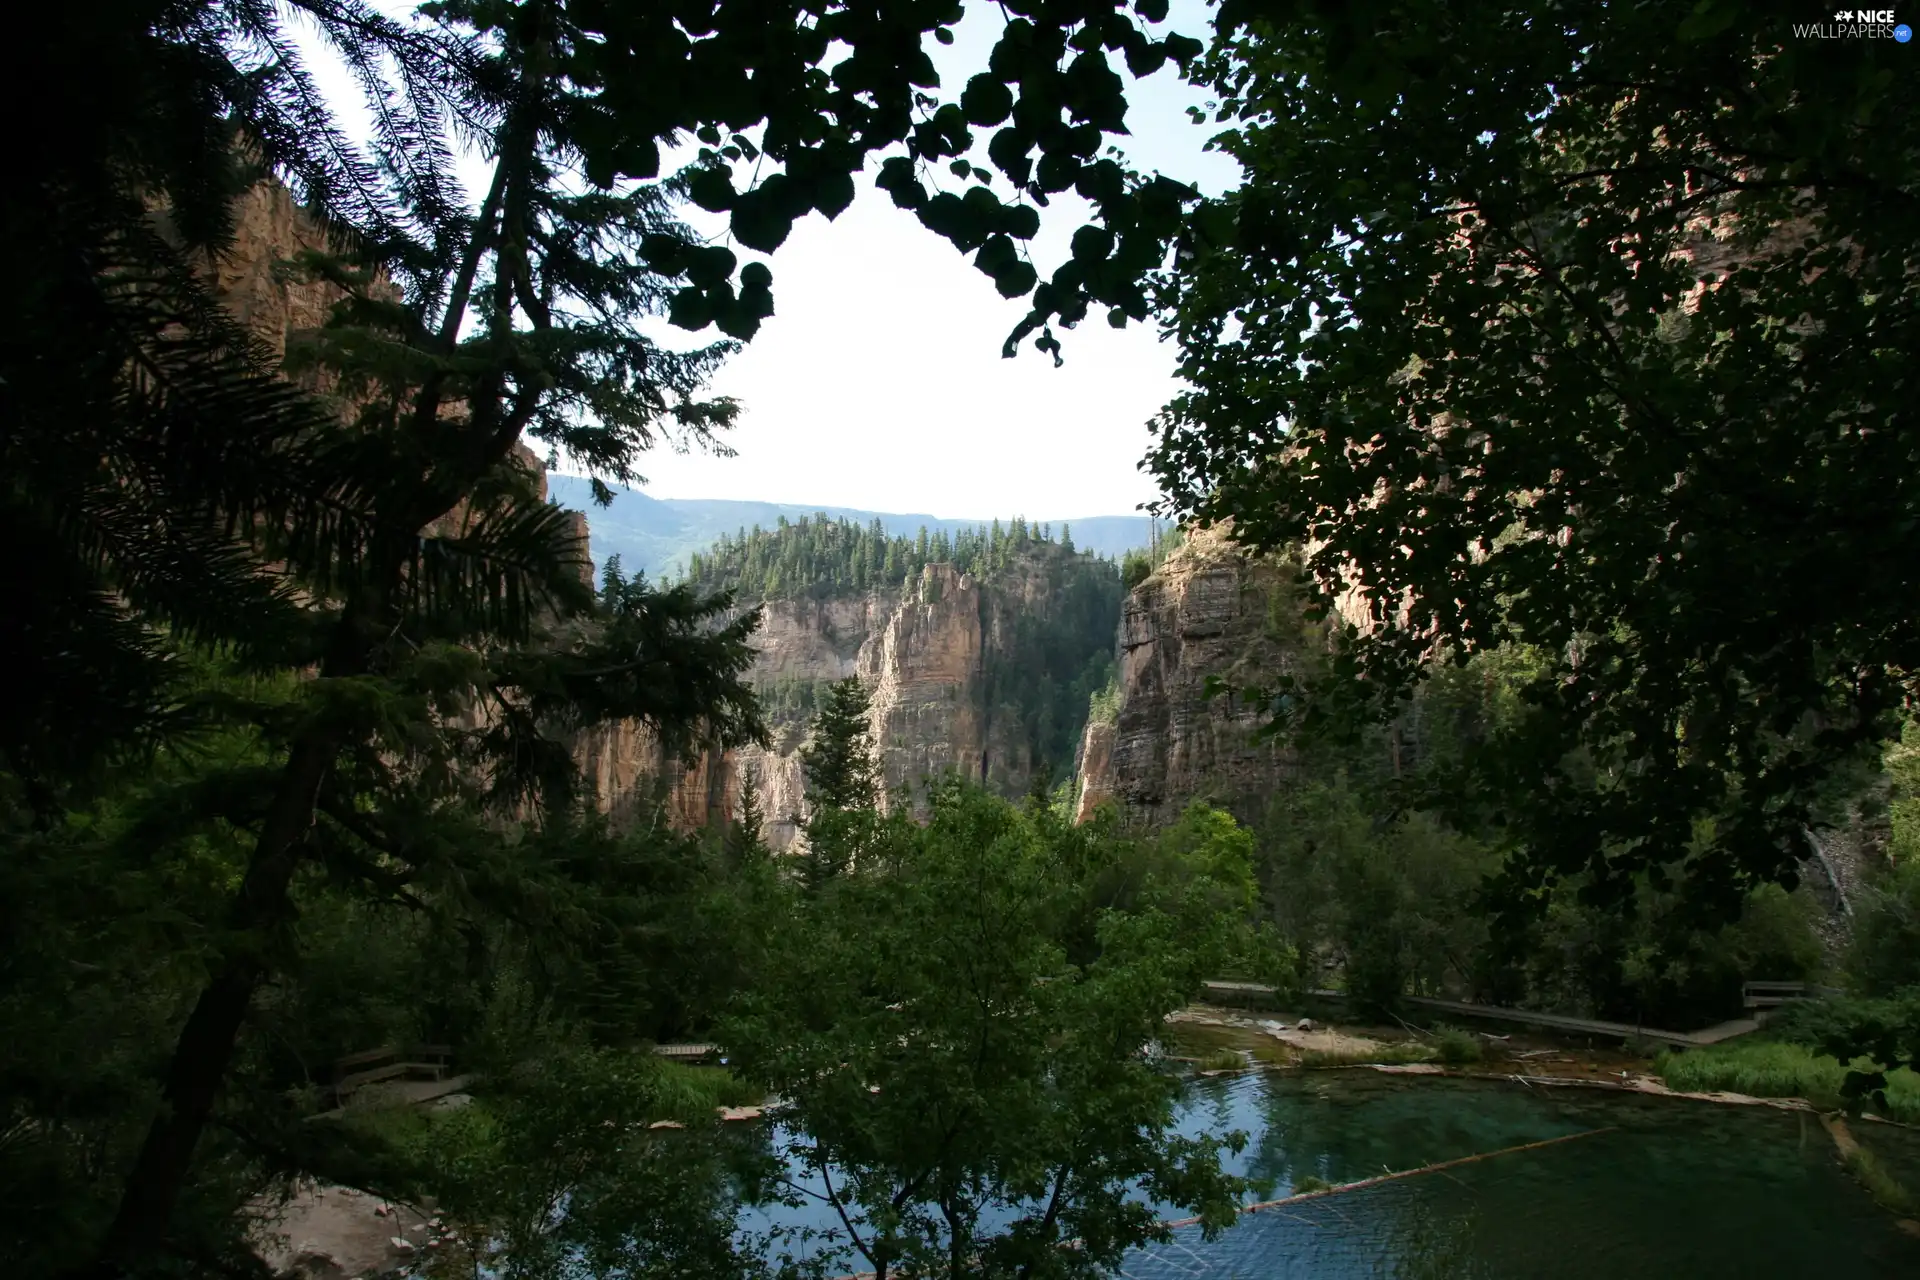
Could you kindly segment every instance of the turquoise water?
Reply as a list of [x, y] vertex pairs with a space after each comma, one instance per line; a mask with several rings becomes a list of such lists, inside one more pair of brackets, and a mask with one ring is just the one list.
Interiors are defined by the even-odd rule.
[[[1196, 1228], [1177, 1231], [1174, 1243], [1136, 1251], [1121, 1268], [1127, 1280], [1280, 1280], [1358, 1277], [1613, 1278], [1641, 1273], [1678, 1277], [1920, 1277], [1920, 1241], [1901, 1233], [1840, 1168], [1830, 1139], [1813, 1116], [1756, 1107], [1729, 1107], [1592, 1090], [1453, 1079], [1398, 1079], [1365, 1070], [1207, 1080], [1195, 1084], [1189, 1125], [1244, 1129], [1254, 1136], [1239, 1171], [1273, 1180], [1277, 1198], [1308, 1174], [1336, 1184], [1534, 1141], [1609, 1127], [1615, 1131], [1254, 1214], [1209, 1243]], [[1861, 1135], [1888, 1164], [1907, 1165], [1920, 1155], [1920, 1134], [1874, 1125]]]
[[[1838, 1165], [1831, 1140], [1813, 1116], [1758, 1107], [1731, 1107], [1581, 1088], [1543, 1088], [1499, 1081], [1400, 1077], [1355, 1070], [1247, 1075], [1195, 1081], [1183, 1110], [1182, 1127], [1190, 1132], [1244, 1130], [1252, 1140], [1233, 1162], [1235, 1171], [1270, 1182], [1266, 1198], [1285, 1197], [1303, 1177], [1338, 1183], [1606, 1127], [1614, 1131], [1252, 1214], [1209, 1242], [1196, 1227], [1128, 1256], [1119, 1273], [1126, 1280], [1336, 1280], [1383, 1277], [1459, 1280], [1616, 1279], [1626, 1276], [1920, 1278], [1920, 1240], [1903, 1234]], [[1864, 1141], [1889, 1168], [1920, 1171], [1920, 1133], [1876, 1125], [1857, 1127]], [[776, 1208], [750, 1211], [744, 1227], [833, 1229], [828, 1213]]]

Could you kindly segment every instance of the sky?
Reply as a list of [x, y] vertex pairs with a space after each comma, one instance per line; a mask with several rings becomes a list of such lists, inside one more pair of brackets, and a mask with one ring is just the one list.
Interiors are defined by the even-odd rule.
[[[1157, 485], [1137, 467], [1151, 441], [1147, 421], [1177, 390], [1174, 351], [1149, 323], [1114, 331], [1099, 314], [1063, 333], [1064, 367], [1028, 347], [1014, 360], [1000, 357], [1002, 340], [1025, 312], [1024, 302], [1003, 300], [970, 261], [873, 187], [869, 176], [850, 207], [832, 222], [811, 213], [770, 258], [776, 310], [750, 344], [718, 373], [710, 390], [741, 402], [741, 418], [726, 438], [734, 457], [658, 451], [644, 459], [645, 492], [662, 498], [724, 498], [922, 512], [950, 518], [1023, 515], [1053, 519], [1131, 512], [1157, 496]], [[1130, 82], [1127, 155], [1137, 169], [1158, 170], [1216, 193], [1233, 184], [1238, 167], [1202, 147], [1209, 132], [1184, 114], [1205, 97], [1167, 68], [1145, 82]], [[967, 75], [981, 68], [1004, 20], [999, 8], [974, 2], [951, 47], [933, 49], [946, 97], [956, 96]], [[1066, 256], [1066, 241], [1085, 218], [1085, 205], [1072, 195], [1054, 198], [1031, 254], [1043, 277]], [[1203, 39], [1209, 34], [1204, 5], [1175, 3], [1168, 27]]]

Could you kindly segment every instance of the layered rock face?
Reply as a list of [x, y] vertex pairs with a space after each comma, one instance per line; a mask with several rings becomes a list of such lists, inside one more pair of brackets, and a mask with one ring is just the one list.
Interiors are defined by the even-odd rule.
[[323, 326], [333, 305], [346, 296], [337, 286], [288, 273], [283, 265], [305, 252], [328, 250], [326, 236], [316, 221], [294, 203], [288, 189], [276, 181], [267, 180], [254, 185], [233, 201], [234, 237], [230, 251], [207, 260], [202, 266], [224, 307], [278, 356], [284, 357], [290, 337]]
[[1287, 783], [1294, 765], [1286, 749], [1255, 738], [1261, 718], [1231, 696], [1205, 697], [1209, 676], [1237, 685], [1262, 683], [1290, 670], [1302, 649], [1302, 624], [1291, 605], [1287, 570], [1274, 560], [1248, 555], [1218, 530], [1195, 530], [1125, 601], [1120, 627], [1119, 702], [1114, 718], [1089, 723], [1083, 742], [1078, 816], [1084, 821], [1100, 804], [1113, 803], [1130, 824], [1155, 825], [1170, 822], [1193, 800], [1207, 800], [1249, 820], [1258, 817], [1267, 799]]
[[584, 734], [578, 755], [603, 809], [617, 820], [634, 820], [658, 803], [675, 825], [686, 829], [730, 821], [739, 814], [743, 789], [751, 778], [771, 848], [783, 851], [792, 845], [805, 812], [803, 775], [799, 755], [818, 694], [828, 684], [854, 675], [870, 693], [872, 740], [891, 804], [916, 805], [922, 782], [950, 771], [1007, 795], [1019, 795], [1030, 785], [1036, 761], [1015, 714], [995, 704], [990, 678], [991, 663], [1017, 659], [1013, 619], [1020, 610], [1043, 613], [1048, 606], [1044, 574], [1010, 570], [985, 583], [946, 564], [931, 564], [905, 587], [821, 600], [774, 600], [762, 606], [762, 624], [753, 641], [757, 657], [748, 677], [763, 697], [773, 737], [770, 746], [703, 754], [690, 764], [670, 759], [643, 726], [617, 726]]

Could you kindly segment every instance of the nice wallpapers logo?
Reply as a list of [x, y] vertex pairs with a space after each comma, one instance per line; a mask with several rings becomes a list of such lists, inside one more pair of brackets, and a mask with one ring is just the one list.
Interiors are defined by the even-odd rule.
[[1794, 35], [1803, 39], [1888, 39], [1904, 44], [1911, 40], [1913, 32], [1908, 24], [1896, 21], [1894, 9], [1844, 10], [1835, 11], [1831, 21], [1794, 24]]

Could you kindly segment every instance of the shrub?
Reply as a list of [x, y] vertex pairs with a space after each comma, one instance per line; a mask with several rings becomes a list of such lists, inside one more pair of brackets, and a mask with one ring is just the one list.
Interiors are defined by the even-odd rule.
[[1439, 1060], [1444, 1064], [1458, 1066], [1476, 1063], [1482, 1060], [1483, 1050], [1479, 1038], [1472, 1033], [1458, 1028], [1448, 1027], [1440, 1029], [1435, 1038], [1434, 1048]]
[[1861, 893], [1860, 911], [1846, 959], [1846, 968], [1853, 987], [1866, 996], [1885, 996], [1920, 982], [1920, 859], [1909, 855]]

